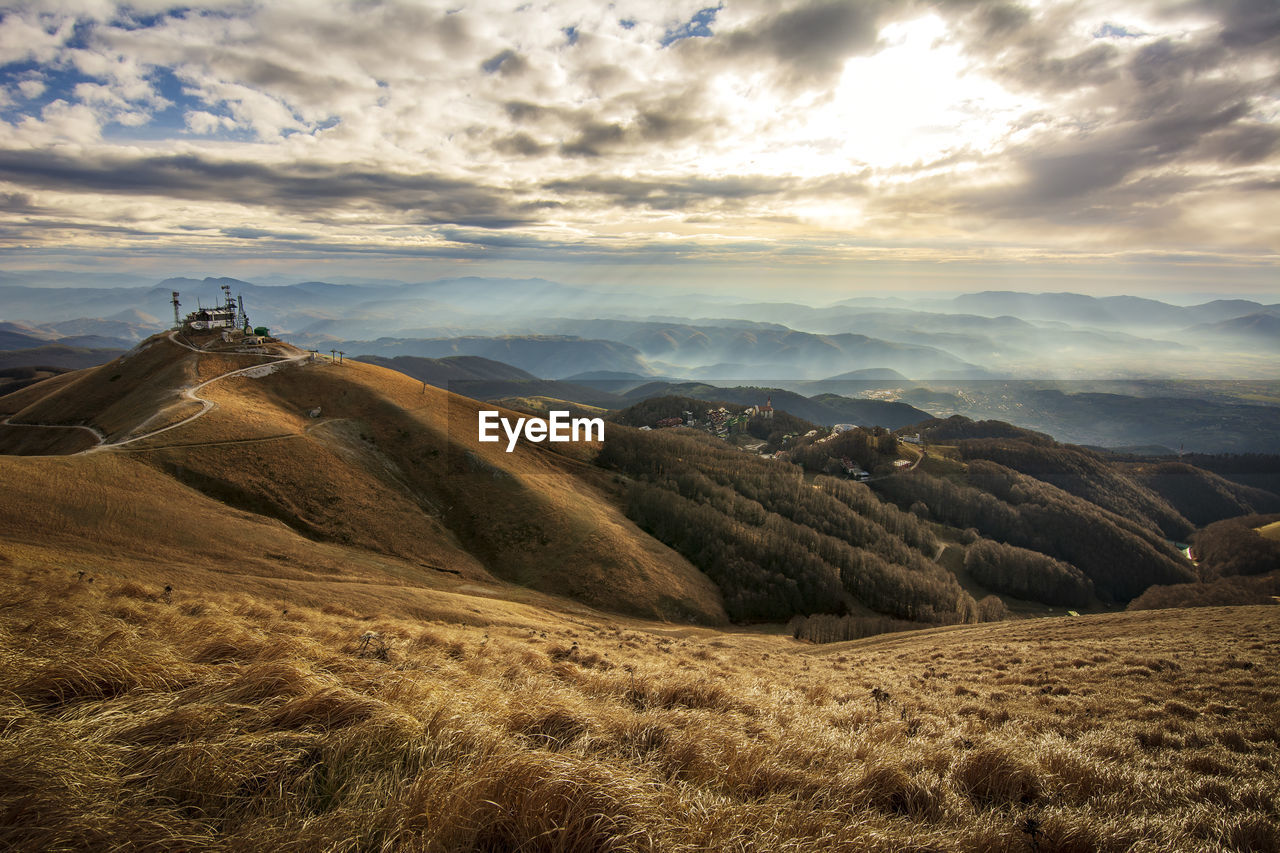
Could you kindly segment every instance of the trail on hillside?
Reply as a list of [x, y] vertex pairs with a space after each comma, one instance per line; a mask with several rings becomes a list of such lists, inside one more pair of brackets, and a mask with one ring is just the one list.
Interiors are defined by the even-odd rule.
[[[0, 421], [0, 425], [5, 425], [51, 429], [73, 429], [86, 430], [93, 435], [97, 443], [93, 446], [71, 454], [58, 454], [72, 456], [122, 448], [189, 424], [217, 408], [217, 403], [198, 396], [198, 392], [210, 384], [235, 375], [252, 375], [254, 371], [262, 371], [261, 375], [265, 375], [288, 363], [298, 363], [310, 358], [309, 352], [295, 356], [286, 356], [229, 371], [189, 387], [182, 389], [181, 398], [201, 404], [201, 409], [189, 416], [172, 424], [135, 436], [113, 442], [107, 442], [104, 434], [93, 426], [76, 425], [32, 424], [26, 423], [10, 424], [12, 415]], [[208, 352], [179, 339], [176, 330], [169, 333], [168, 338], [174, 344], [198, 354], [208, 354]], [[256, 353], [229, 351], [220, 353], [224, 355], [261, 355]], [[265, 440], [276, 440], [294, 435], [293, 434], [265, 437]]]
[[[80, 452], [87, 453], [105, 449], [112, 449], [138, 442], [191, 423], [218, 407], [216, 402], [199, 397], [197, 392], [211, 384], [231, 376], [251, 373], [256, 370], [263, 370], [265, 374], [273, 371], [285, 363], [297, 363], [309, 358], [309, 353], [296, 356], [279, 358], [269, 362], [256, 364], [224, 373], [183, 390], [182, 397], [201, 404], [201, 410], [173, 424], [136, 436], [112, 443], [104, 443]], [[204, 352], [178, 340], [176, 331], [169, 334], [169, 341], [199, 353]], [[232, 352], [227, 354], [249, 354]]]

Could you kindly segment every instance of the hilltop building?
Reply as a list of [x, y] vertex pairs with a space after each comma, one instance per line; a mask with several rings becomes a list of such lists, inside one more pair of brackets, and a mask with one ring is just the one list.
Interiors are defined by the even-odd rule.
[[247, 333], [250, 327], [244, 308], [243, 297], [232, 298], [229, 284], [221, 286], [224, 296], [223, 304], [208, 308], [201, 306], [197, 310], [187, 314], [185, 320], [180, 319], [179, 310], [179, 292], [173, 290], [172, 295], [176, 328], [197, 331], [244, 329]]

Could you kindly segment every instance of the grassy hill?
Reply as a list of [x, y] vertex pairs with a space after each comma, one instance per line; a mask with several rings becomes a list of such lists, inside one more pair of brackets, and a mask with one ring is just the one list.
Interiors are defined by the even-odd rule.
[[[210, 405], [203, 416], [146, 438], [150, 431], [181, 422], [205, 405], [182, 395], [181, 389], [269, 357], [221, 352], [195, 353], [159, 336], [111, 364], [34, 385], [0, 399], [0, 409], [19, 424], [89, 425], [120, 445], [55, 459], [0, 458], [0, 486], [7, 494], [0, 535], [41, 565], [67, 560], [102, 566], [134, 549], [168, 555], [209, 584], [220, 574], [251, 586], [278, 579], [280, 562], [292, 573], [316, 571], [341, 581], [419, 584], [442, 574], [464, 580], [512, 583], [618, 611], [679, 620], [724, 621], [716, 587], [681, 557], [639, 531], [601, 492], [602, 473], [570, 454], [553, 453], [544, 445], [523, 444], [512, 453], [477, 440], [477, 403], [373, 365], [304, 360], [219, 379], [198, 392]], [[0, 450], [43, 427], [0, 427]], [[302, 354], [277, 344], [278, 355]], [[346, 562], [369, 570], [346, 572]]]
[[731, 633], [551, 611], [483, 599], [451, 612], [447, 601], [410, 618], [368, 601], [309, 602], [292, 588], [254, 594], [162, 589], [154, 583], [100, 577], [92, 585], [67, 568], [31, 569], [0, 562], [6, 596], [0, 619], [0, 841], [14, 849], [118, 848], [606, 851], [1275, 850], [1278, 806], [1277, 607], [1217, 608], [1025, 621], [889, 635], [851, 643], [809, 647], [784, 637]]
[[37, 366], [70, 369], [78, 369], [102, 364], [120, 355], [122, 350], [110, 348], [103, 349], [59, 344], [44, 344], [28, 348], [0, 351], [0, 369], [5, 369]]
[[691, 382], [652, 382], [633, 388], [623, 396], [628, 403], [664, 396], [682, 396], [710, 402], [727, 402], [742, 406], [760, 405], [770, 398], [775, 408], [814, 423], [829, 426], [841, 423], [882, 426], [893, 429], [915, 424], [932, 417], [926, 412], [904, 403], [857, 399], [833, 394], [824, 394], [809, 398], [796, 393], [777, 388], [746, 386], [725, 387]]

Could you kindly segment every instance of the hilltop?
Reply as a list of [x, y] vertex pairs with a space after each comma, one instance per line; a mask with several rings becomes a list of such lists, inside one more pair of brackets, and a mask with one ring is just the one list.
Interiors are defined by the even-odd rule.
[[602, 496], [599, 472], [572, 454], [557, 454], [540, 445], [522, 445], [513, 453], [477, 441], [477, 402], [372, 365], [348, 361], [338, 365], [277, 342], [255, 354], [214, 347], [202, 353], [166, 336], [155, 336], [117, 360], [95, 369], [68, 373], [0, 398], [0, 450], [60, 455], [55, 458], [3, 458], [0, 481], [8, 496], [0, 527], [7, 544], [37, 564], [111, 565], [122, 553], [148, 554], [154, 558], [134, 571], [155, 581], [176, 570], [209, 585], [220, 577], [250, 587], [279, 586], [283, 576], [318, 582], [438, 588], [442, 581], [488, 583], [494, 595], [508, 582], [613, 610], [661, 618], [715, 622], [725, 619], [716, 588], [682, 558], [642, 533]]

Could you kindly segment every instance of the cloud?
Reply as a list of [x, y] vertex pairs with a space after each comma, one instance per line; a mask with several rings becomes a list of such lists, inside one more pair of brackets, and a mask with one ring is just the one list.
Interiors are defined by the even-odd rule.
[[788, 86], [822, 85], [838, 74], [848, 58], [873, 51], [876, 47], [880, 17], [887, 4], [878, 0], [852, 3], [841, 0], [816, 0], [764, 15], [714, 34], [712, 38], [687, 40], [678, 43], [675, 49], [686, 55], [694, 65], [714, 65], [727, 63], [738, 68], [759, 68], [763, 62], [775, 72], [779, 83]]
[[0, 179], [32, 188], [66, 191], [82, 190], [118, 195], [140, 195], [231, 203], [310, 215], [347, 207], [398, 213], [403, 221], [425, 224], [468, 224], [493, 228], [511, 227], [530, 222], [504, 194], [493, 188], [427, 173], [407, 174], [311, 164], [265, 164], [207, 159], [194, 155], [109, 156], [81, 159], [55, 153], [25, 150], [0, 150]]
[[666, 211], [681, 211], [701, 209], [709, 205], [717, 206], [779, 196], [795, 188], [797, 183], [794, 179], [764, 176], [736, 176], [722, 179], [690, 177], [677, 180], [649, 178], [595, 177], [547, 182], [543, 187], [558, 195], [598, 197], [619, 208], [643, 208]]
[[885, 250], [964, 254], [967, 246], [999, 247], [1018, 257], [1052, 246], [1110, 252], [1126, 240], [1142, 250], [1164, 251], [1197, 228], [1200, 247], [1266, 244], [1275, 233], [1264, 196], [1279, 178], [1280, 9], [1273, 0], [1045, 0], [1033, 4], [999, 0], [670, 0], [504, 5], [495, 0], [221, 3], [169, 9], [95, 2], [25, 6], [0, 18], [0, 58], [9, 82], [0, 92], [0, 195], [25, 201], [0, 207], [0, 218], [39, 244], [41, 216], [60, 242], [77, 239], [67, 222], [108, 227], [135, 216], [153, 243], [252, 245], [320, 252], [456, 252], [462, 260], [507, 252], [635, 257], [647, 250], [674, 257], [724, 256], [724, 245], [778, 257], [849, 251], [849, 233]]

